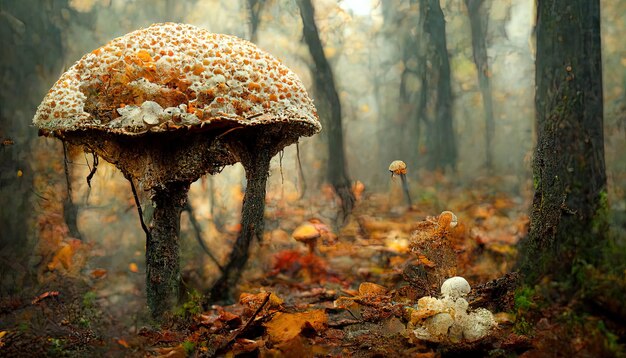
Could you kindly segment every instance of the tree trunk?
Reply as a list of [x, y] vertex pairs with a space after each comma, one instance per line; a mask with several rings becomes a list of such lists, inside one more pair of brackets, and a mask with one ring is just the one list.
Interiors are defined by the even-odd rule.
[[534, 282], [547, 275], [552, 275], [557, 279], [568, 278], [579, 264], [596, 264], [600, 259], [600, 251], [607, 229], [607, 199], [603, 133], [603, 106], [600, 27], [600, 0], [539, 0], [537, 9], [536, 108], [537, 143], [533, 167], [535, 193], [532, 206], [530, 231], [528, 237], [522, 242], [520, 268], [528, 282]]
[[189, 184], [174, 183], [168, 185], [164, 188], [153, 189], [154, 214], [150, 232], [147, 238], [146, 247], [146, 286], [148, 304], [153, 318], [160, 318], [177, 303], [180, 280], [179, 246], [180, 242], [180, 215], [186, 203]]
[[23, 287], [22, 279], [27, 269], [24, 265], [19, 269], [15, 268], [29, 261], [24, 258], [32, 253], [33, 245], [33, 205], [35, 200], [33, 184], [35, 176], [31, 167], [32, 158], [31, 149], [33, 139], [37, 137], [37, 131], [32, 128], [32, 117], [41, 99], [58, 75], [63, 55], [63, 43], [59, 25], [63, 26], [61, 12], [67, 8], [67, 1], [49, 1], [37, 5], [37, 11], [33, 11], [33, 3], [17, 0], [2, 1], [2, 21], [0, 21], [0, 35], [3, 46], [7, 48], [0, 57], [0, 75], [4, 87], [0, 94], [0, 228], [0, 270], [3, 274], [0, 281], [0, 296], [18, 293]]
[[427, 168], [432, 169], [456, 168], [456, 141], [453, 129], [452, 116], [452, 104], [451, 73], [447, 46], [444, 15], [439, 4], [439, 0], [420, 0], [420, 11], [422, 16], [423, 30], [427, 37], [427, 52], [426, 56], [430, 61], [432, 65], [430, 80], [433, 85], [428, 88], [437, 88], [434, 97], [434, 121], [428, 125], [427, 132], [428, 153]]
[[265, 4], [265, 0], [246, 0], [247, 9], [249, 14], [250, 41], [257, 44], [258, 38], [258, 28], [260, 24], [261, 17], [260, 16], [262, 9]]
[[329, 117], [324, 123], [328, 139], [328, 160], [327, 177], [342, 202], [343, 216], [344, 220], [350, 213], [354, 205], [355, 199], [351, 189], [351, 182], [347, 173], [344, 150], [341, 105], [335, 85], [333, 73], [329, 63], [324, 53], [318, 30], [314, 18], [314, 9], [310, 0], [297, 0], [303, 24], [303, 34], [316, 68], [312, 72], [315, 83], [316, 94], [320, 97], [322, 106], [318, 106], [323, 117]]
[[472, 47], [474, 62], [477, 69], [480, 90], [483, 102], [483, 107], [485, 118], [485, 141], [486, 155], [485, 166], [490, 173], [493, 169], [493, 150], [492, 145], [495, 128], [495, 124], [493, 116], [493, 109], [491, 85], [490, 83], [487, 50], [485, 41], [486, 31], [486, 24], [482, 21], [488, 17], [481, 11], [481, 7], [485, 0], [465, 0], [466, 5], [470, 22], [472, 41]]

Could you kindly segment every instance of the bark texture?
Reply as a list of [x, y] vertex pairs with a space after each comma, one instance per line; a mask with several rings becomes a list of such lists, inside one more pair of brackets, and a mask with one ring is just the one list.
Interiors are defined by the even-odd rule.
[[259, 242], [263, 236], [264, 224], [264, 213], [267, 177], [268, 177], [271, 154], [269, 150], [260, 148], [258, 151], [250, 151], [249, 156], [242, 161], [246, 174], [247, 184], [242, 209], [241, 230], [233, 247], [227, 263], [223, 268], [222, 276], [215, 282], [210, 292], [210, 298], [211, 302], [232, 300], [234, 291], [249, 257], [249, 248], [255, 236]]
[[171, 183], [162, 188], [155, 188], [152, 192], [152, 200], [155, 207], [152, 223], [146, 244], [146, 286], [148, 305], [153, 317], [159, 319], [178, 302], [180, 277], [179, 256], [180, 232], [180, 215], [186, 203], [189, 183]]
[[527, 281], [533, 282], [546, 275], [552, 275], [556, 278], [565, 278], [572, 274], [578, 264], [596, 264], [600, 258], [600, 248], [603, 243], [607, 228], [606, 218], [607, 210], [603, 131], [603, 106], [600, 29], [600, 0], [558, 0], [552, 1], [538, 0], [536, 79], [536, 114], [537, 142], [533, 167], [535, 192], [531, 215], [531, 227], [528, 237], [522, 244], [521, 269]]
[[342, 113], [340, 100], [336, 88], [333, 72], [324, 52], [315, 21], [314, 9], [310, 0], [298, 0], [303, 26], [304, 39], [307, 44], [315, 66], [311, 73], [315, 83], [315, 92], [321, 99], [317, 106], [321, 114], [321, 119], [326, 118], [324, 123], [328, 139], [328, 158], [327, 178], [337, 194], [341, 198], [344, 220], [351, 212], [355, 201], [355, 197], [351, 190], [351, 183], [347, 171], [343, 140]]

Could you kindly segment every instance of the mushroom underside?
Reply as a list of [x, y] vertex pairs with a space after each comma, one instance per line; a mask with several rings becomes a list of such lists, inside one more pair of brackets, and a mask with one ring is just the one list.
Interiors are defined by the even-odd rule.
[[231, 287], [235, 285], [248, 258], [248, 249], [254, 237], [262, 235], [265, 191], [270, 159], [286, 146], [296, 142], [300, 136], [313, 134], [316, 130], [308, 124], [298, 123], [275, 123], [246, 126], [234, 123], [218, 127], [185, 129], [164, 133], [150, 133], [134, 136], [109, 133], [91, 129], [52, 133], [63, 140], [81, 146], [118, 167], [128, 180], [137, 180], [142, 189], [149, 192], [155, 206], [152, 223], [147, 233], [146, 256], [146, 278], [148, 302], [153, 317], [159, 318], [174, 305], [178, 295], [180, 273], [179, 262], [179, 234], [180, 214], [185, 205], [190, 184], [206, 173], [213, 174], [220, 172], [224, 166], [241, 162], [246, 172], [247, 184], [242, 211], [242, 229], [234, 246], [228, 262], [225, 266], [227, 272], [217, 280]]

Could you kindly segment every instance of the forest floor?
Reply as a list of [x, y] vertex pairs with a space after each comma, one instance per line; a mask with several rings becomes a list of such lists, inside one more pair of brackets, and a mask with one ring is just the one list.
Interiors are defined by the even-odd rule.
[[[547, 281], [536, 287], [522, 287], [515, 272], [516, 245], [527, 232], [530, 194], [526, 193], [515, 195], [497, 191], [488, 181], [469, 189], [454, 189], [441, 178], [434, 177], [422, 182], [422, 194], [408, 209], [398, 193], [369, 194], [357, 185], [355, 191], [360, 200], [345, 225], [334, 227], [330, 217], [338, 210], [338, 204], [328, 190], [316, 200], [269, 201], [267, 209], [266, 236], [262, 245], [256, 247], [233, 304], [213, 305], [203, 310], [201, 290], [208, 289], [202, 272], [214, 263], [198, 254], [183, 265], [184, 291], [180, 306], [161, 323], [150, 320], [145, 301], [145, 275], [135, 262], [120, 271], [105, 266], [106, 249], [97, 244], [66, 238], [42, 265], [45, 269], [18, 293], [0, 299], [0, 356], [99, 356], [142, 357], [277, 356], [300, 357], [319, 356], [388, 357], [488, 356], [503, 357], [619, 356], [624, 354], [625, 325], [602, 315], [582, 312], [577, 302], [560, 303], [557, 289]], [[437, 226], [437, 216], [444, 210], [454, 211], [459, 224], [443, 233], [456, 252], [456, 274], [467, 279], [473, 288], [467, 298], [471, 311], [483, 306], [491, 311], [497, 324], [484, 337], [476, 339], [419, 339], [415, 330], [424, 320], [414, 318], [418, 299], [428, 293], [437, 297], [440, 291], [434, 285], [425, 291], [413, 282], [410, 267], [432, 268], [438, 264], [437, 257], [425, 257], [412, 250], [417, 231]], [[320, 237], [314, 252], [292, 238], [293, 230], [302, 225], [312, 225]], [[226, 230], [222, 233], [227, 240], [233, 240], [236, 232]]]

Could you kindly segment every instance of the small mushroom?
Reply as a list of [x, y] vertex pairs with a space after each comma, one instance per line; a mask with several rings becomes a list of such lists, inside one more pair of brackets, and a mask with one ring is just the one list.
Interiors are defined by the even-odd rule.
[[429, 296], [425, 296], [419, 299], [416, 307], [408, 307], [410, 325], [414, 328], [413, 333], [418, 339], [435, 342], [448, 342], [457, 343], [462, 341], [473, 342], [483, 338], [497, 325], [492, 313], [486, 309], [480, 308], [470, 311], [469, 304], [464, 297], [470, 292], [470, 287], [467, 281], [461, 277], [452, 277], [444, 282], [441, 287], [441, 291], [444, 297], [439, 299]]
[[321, 233], [315, 225], [311, 223], [306, 223], [297, 227], [294, 231], [292, 235], [295, 240], [304, 244], [308, 247], [310, 256], [314, 254], [316, 245], [317, 245], [317, 240], [321, 237]]
[[412, 201], [410, 197], [407, 179], [406, 180], [407, 168], [406, 163], [400, 160], [394, 160], [389, 166], [389, 171], [391, 172], [391, 176], [399, 175], [401, 179], [403, 191], [406, 201], [410, 209], [412, 206]]
[[[178, 295], [180, 273], [179, 264], [179, 230], [180, 214], [185, 205], [190, 184], [205, 174], [217, 174], [223, 166], [241, 162], [246, 172], [247, 185], [242, 208], [241, 229], [222, 274], [211, 289], [211, 300], [230, 298], [249, 256], [249, 247], [255, 236], [260, 241], [264, 226], [265, 191], [270, 159], [288, 145], [297, 142], [299, 137], [313, 135], [321, 129], [314, 106], [299, 78], [278, 60], [249, 42], [233, 36], [217, 34], [189, 25], [164, 22], [133, 32], [113, 40], [83, 57], [60, 77], [39, 106], [33, 120], [41, 135], [52, 136], [82, 147], [116, 165], [130, 182], [136, 181], [149, 192], [155, 208], [151, 227], [146, 227], [146, 280], [148, 305], [155, 319], [171, 308]], [[246, 71], [251, 76], [238, 76], [239, 71]]]
[[444, 297], [449, 297], [453, 299], [464, 297], [468, 295], [471, 289], [470, 285], [465, 278], [459, 276], [455, 276], [448, 279], [442, 284], [441, 288], [441, 292]]

